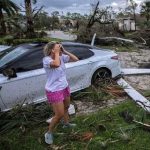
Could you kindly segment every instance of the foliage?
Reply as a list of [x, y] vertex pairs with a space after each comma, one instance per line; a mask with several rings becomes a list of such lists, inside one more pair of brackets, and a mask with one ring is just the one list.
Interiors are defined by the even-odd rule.
[[[146, 122], [150, 122], [150, 116], [142, 109], [138, 107], [130, 100], [129, 100], [121, 104], [110, 109], [111, 108], [104, 109], [89, 115], [82, 115], [71, 119], [78, 124], [74, 129], [63, 129], [60, 124], [57, 128], [57, 132], [54, 135], [54, 144], [49, 146], [44, 143], [44, 134], [47, 129], [47, 124], [43, 121], [46, 120], [50, 112], [46, 105], [42, 105], [41, 108], [33, 109], [32, 107], [24, 109], [24, 111], [19, 111], [20, 115], [18, 114], [13, 120], [10, 116], [10, 126], [12, 120], [15, 122], [22, 122], [25, 126], [16, 126], [12, 128], [9, 132], [5, 132], [5, 134], [1, 134], [0, 141], [0, 149], [9, 149], [13, 150], [26, 149], [35, 149], [39, 150], [46, 149], [64, 149], [77, 150], [84, 149], [88, 150], [92, 149], [96, 150], [105, 149], [110, 150], [114, 149], [123, 150], [143, 149], [147, 149], [150, 145], [149, 140], [149, 132], [144, 130], [138, 126], [134, 123], [126, 123], [123, 118], [118, 114], [124, 110], [128, 110], [132, 114], [136, 120]], [[7, 117], [7, 113], [6, 112], [5, 115], [0, 122], [2, 125]], [[86, 134], [90, 135], [90, 138], [84, 141], [84, 136], [80, 136]], [[18, 120], [14, 120], [19, 116]], [[40, 119], [40, 121], [37, 119], [36, 121], [36, 117]], [[11, 112], [13, 114], [17, 114], [12, 112]], [[27, 121], [25, 118], [26, 115]]]
[[46, 29], [50, 29], [51, 25], [51, 17], [48, 16], [48, 13], [44, 12], [42, 12], [38, 14], [34, 21], [34, 25], [35, 29], [41, 29], [39, 30], [44, 29], [42, 30]]
[[43, 103], [38, 105], [32, 104], [26, 106], [18, 105], [16, 105], [11, 111], [5, 112], [1, 112], [0, 115], [0, 134], [5, 133], [9, 131], [10, 132], [14, 127], [21, 128], [19, 129], [23, 131], [21, 132], [25, 132], [26, 128], [31, 128], [37, 125], [39, 125], [46, 122], [45, 121], [44, 118], [47, 117], [49, 117], [49, 114], [51, 111], [50, 107], [46, 104], [48, 103]]
[[141, 15], [145, 17], [146, 18], [146, 22], [145, 22], [148, 28], [150, 28], [150, 1], [147, 1], [143, 2], [143, 3], [141, 7]]
[[53, 38], [40, 38], [26, 39], [14, 39], [13, 36], [8, 36], [4, 38], [0, 38], [0, 44], [5, 45], [5, 44], [8, 45], [16, 45], [24, 43], [29, 43], [32, 42], [30, 43], [35, 42], [44, 42], [57, 41], [61, 41], [61, 40]]
[[1, 30], [0, 34], [5, 35], [6, 33], [6, 27], [4, 15], [4, 12], [10, 17], [14, 15], [19, 11], [19, 7], [13, 2], [10, 0], [0, 0], [0, 20]]
[[108, 80], [106, 77], [105, 81], [100, 80], [100, 79], [96, 81], [95, 85], [90, 86], [90, 87], [78, 92], [74, 93], [72, 98], [77, 100], [81, 98], [82, 96], [82, 100], [91, 101], [94, 103], [92, 104], [98, 104], [108, 100], [112, 98], [122, 97], [126, 96], [126, 94], [123, 89], [123, 87], [118, 86], [116, 82], [113, 80], [108, 78]]
[[129, 34], [126, 34], [126, 38], [132, 39], [133, 40], [137, 42], [138, 44], [143, 43], [144, 43], [143, 38], [146, 42], [146, 45], [150, 47], [150, 31], [148, 30], [143, 30], [139, 31], [133, 32]]
[[0, 0], [0, 9], [7, 13], [8, 16], [13, 16], [17, 11], [18, 13], [19, 8], [15, 3], [10, 0]]

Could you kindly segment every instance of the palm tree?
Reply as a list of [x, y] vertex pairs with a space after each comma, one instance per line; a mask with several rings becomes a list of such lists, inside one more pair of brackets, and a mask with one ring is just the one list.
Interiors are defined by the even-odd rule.
[[150, 18], [150, 1], [146, 1], [142, 4], [141, 11], [141, 15], [145, 16], [146, 20], [147, 27], [148, 27], [150, 23], [149, 24]]
[[0, 23], [2, 30], [1, 29], [1, 34], [4, 35], [6, 34], [6, 27], [4, 17], [4, 13], [5, 13], [9, 16], [13, 16], [14, 14], [18, 12], [19, 8], [17, 5], [10, 0], [0, 0]]
[[32, 7], [32, 3], [34, 4], [38, 1], [36, 0], [32, 0], [32, 2], [31, 4], [31, 0], [24, 0], [26, 12], [27, 24], [27, 37], [30, 38], [34, 37], [35, 36], [34, 27], [33, 18]]

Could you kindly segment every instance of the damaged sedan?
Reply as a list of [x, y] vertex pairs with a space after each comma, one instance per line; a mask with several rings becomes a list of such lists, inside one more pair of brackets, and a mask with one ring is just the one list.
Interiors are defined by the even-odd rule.
[[[17, 104], [22, 104], [37, 103], [42, 102], [46, 100], [45, 91], [44, 89], [46, 80], [46, 75], [42, 65], [42, 58], [44, 57], [43, 52], [43, 48], [46, 43], [31, 43], [27, 44], [22, 44], [15, 47], [11, 47], [0, 53], [0, 107], [1, 111], [7, 111], [13, 107]], [[80, 90], [90, 86], [90, 85], [95, 83], [97, 79], [114, 78], [121, 74], [120, 63], [119, 65], [118, 55], [114, 51], [106, 49], [102, 49], [94, 46], [85, 44], [70, 42], [62, 42], [63, 47], [68, 51], [76, 55], [79, 59], [79, 61], [66, 63], [67, 78], [71, 89], [72, 93]]]

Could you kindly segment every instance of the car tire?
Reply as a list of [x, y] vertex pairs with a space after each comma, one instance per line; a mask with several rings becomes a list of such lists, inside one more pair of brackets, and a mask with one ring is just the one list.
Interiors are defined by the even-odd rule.
[[98, 86], [102, 84], [109, 83], [107, 82], [111, 80], [111, 71], [109, 69], [105, 68], [101, 68], [97, 70], [96, 70], [94, 74], [93, 75], [92, 79], [91, 84], [95, 86]]

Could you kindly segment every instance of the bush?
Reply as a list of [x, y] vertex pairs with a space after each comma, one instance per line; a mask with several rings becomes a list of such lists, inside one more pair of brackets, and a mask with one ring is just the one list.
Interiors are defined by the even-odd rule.
[[4, 38], [0, 38], [0, 44], [5, 45], [16, 45], [24, 43], [28, 43], [39, 42], [43, 42], [58, 41], [62, 41], [60, 39], [52, 38], [40, 38], [26, 39], [14, 39], [12, 36], [11, 38], [9, 37], [10, 38], [6, 37]]

